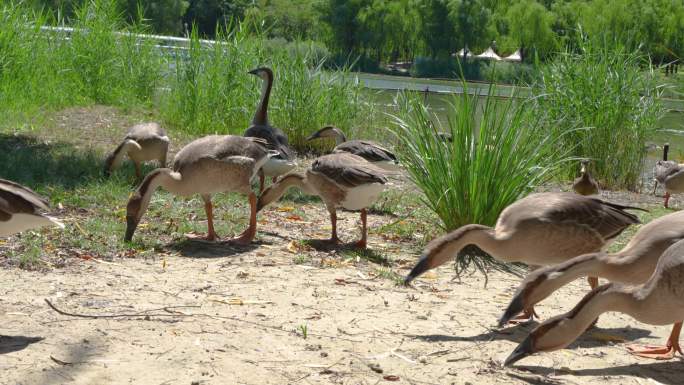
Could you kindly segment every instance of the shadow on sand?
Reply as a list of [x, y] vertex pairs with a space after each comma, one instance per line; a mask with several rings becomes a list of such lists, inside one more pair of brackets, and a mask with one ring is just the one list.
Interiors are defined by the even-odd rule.
[[45, 337], [38, 337], [16, 336], [6, 336], [0, 335], [0, 355], [14, 352], [22, 350], [32, 344], [42, 341]]

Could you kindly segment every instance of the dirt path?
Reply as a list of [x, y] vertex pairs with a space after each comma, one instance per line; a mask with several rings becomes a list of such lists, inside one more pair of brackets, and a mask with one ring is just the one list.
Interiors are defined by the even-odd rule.
[[[445, 266], [417, 281], [415, 289], [398, 286], [391, 280], [378, 276], [377, 265], [332, 256], [326, 252], [289, 250], [288, 241], [267, 235], [259, 247], [241, 251], [218, 245], [192, 244], [193, 252], [220, 255], [214, 258], [161, 255], [146, 259], [123, 259], [110, 263], [85, 261], [47, 273], [0, 269], [0, 306], [3, 318], [0, 341], [0, 384], [81, 384], [125, 383], [146, 384], [379, 384], [585, 383], [632, 384], [684, 383], [684, 368], [679, 360], [663, 363], [637, 359], [625, 353], [623, 344], [605, 341], [610, 339], [654, 343], [664, 340], [670, 328], [638, 324], [628, 316], [612, 314], [601, 317], [598, 327], [565, 350], [525, 359], [522, 369], [503, 369], [500, 364], [532, 326], [497, 331], [492, 328], [519, 280], [500, 273], [490, 275], [487, 289], [483, 288], [484, 276], [477, 274], [452, 283], [453, 269]], [[543, 303], [538, 309], [543, 319], [565, 310], [586, 292], [585, 282], [575, 282]], [[65, 311], [89, 314], [139, 313], [152, 308], [150, 315], [120, 319], [84, 319], [60, 315], [47, 307], [45, 297]], [[397, 253], [398, 265], [409, 267], [414, 256]], [[307, 252], [312, 258], [305, 264], [294, 264], [295, 256]]]

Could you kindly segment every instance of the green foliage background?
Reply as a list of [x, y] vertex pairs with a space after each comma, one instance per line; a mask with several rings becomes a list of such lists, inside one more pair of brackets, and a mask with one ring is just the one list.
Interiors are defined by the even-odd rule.
[[[417, 57], [445, 58], [466, 45], [478, 54], [495, 41], [498, 54], [507, 55], [521, 47], [525, 61], [544, 60], [564, 46], [577, 46], [581, 35], [579, 25], [592, 38], [601, 37], [620, 43], [629, 49], [637, 49], [657, 63], [667, 62], [684, 57], [684, 2], [669, 0], [157, 0], [143, 1], [139, 7], [137, 0], [117, 0], [121, 11], [129, 21], [138, 20], [140, 12], [155, 33], [186, 35], [195, 24], [201, 36], [212, 37], [216, 34], [216, 25], [229, 25], [231, 20], [247, 20], [258, 29], [264, 26], [267, 37], [287, 40], [312, 40], [323, 44], [340, 59], [363, 57], [357, 63], [367, 69], [377, 68], [379, 62], [413, 60]], [[43, 7], [68, 20], [85, 0], [27, 0], [37, 7]]]

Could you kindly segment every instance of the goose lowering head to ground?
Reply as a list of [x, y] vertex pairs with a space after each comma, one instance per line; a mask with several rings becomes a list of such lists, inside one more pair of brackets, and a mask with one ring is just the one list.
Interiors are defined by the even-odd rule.
[[262, 67], [249, 71], [249, 73], [263, 79], [260, 100], [255, 112], [252, 122], [243, 135], [247, 137], [254, 137], [264, 139], [267, 143], [269, 149], [277, 151], [279, 153], [272, 157], [264, 164], [262, 173], [259, 174], [260, 180], [260, 191], [263, 191], [264, 185], [264, 176], [271, 176], [274, 181], [277, 176], [282, 175], [292, 170], [297, 165], [294, 161], [294, 154], [288, 145], [288, 139], [283, 131], [270, 125], [268, 118], [268, 108], [274, 77], [273, 71], [267, 67]]
[[40, 210], [49, 211], [48, 203], [45, 199], [30, 189], [17, 183], [4, 179], [0, 179], [0, 236], [4, 237], [33, 228], [41, 227], [47, 225], [55, 225], [64, 229], [64, 225], [58, 220], [49, 216], [40, 213]]
[[[542, 266], [559, 263], [578, 255], [599, 251], [631, 224], [639, 223], [638, 217], [625, 211], [628, 207], [572, 193], [557, 193], [547, 192], [532, 194], [513, 203], [502, 211], [494, 228], [477, 224], [466, 225], [431, 241], [426, 247], [420, 260], [411, 271], [405, 280], [406, 284], [428, 270], [439, 266], [454, 258], [466, 245], [475, 245], [496, 259], [507, 262], [522, 262], [532, 266]], [[532, 307], [525, 309], [525, 316], [531, 316], [533, 311]], [[592, 287], [598, 282], [592, 280]]]
[[166, 160], [169, 143], [169, 139], [164, 129], [157, 123], [144, 123], [135, 125], [129, 129], [123, 141], [113, 152], [109, 154], [105, 161], [104, 172], [105, 176], [109, 176], [113, 170], [119, 166], [125, 154], [132, 160], [135, 166], [136, 178], [142, 179], [141, 167], [141, 163], [152, 160], [157, 160], [159, 163], [159, 167], [166, 167]]
[[208, 233], [206, 239], [212, 241], [218, 239], [213, 227], [213, 209], [211, 201], [211, 194], [222, 192], [237, 192], [248, 196], [250, 207], [249, 227], [238, 237], [228, 241], [240, 244], [249, 244], [256, 234], [256, 196], [251, 189], [251, 181], [269, 157], [276, 154], [266, 149], [266, 143], [262, 139], [227, 135], [212, 135], [195, 140], [181, 149], [175, 157], [172, 169], [164, 168], [155, 169], [147, 175], [129, 201], [127, 207], [127, 226], [124, 240], [130, 241], [144, 213], [147, 209], [153, 193], [159, 186], [176, 195], [188, 196], [199, 193], [204, 200], [208, 226]]
[[383, 170], [362, 158], [353, 154], [343, 153], [338, 153], [318, 157], [305, 173], [289, 173], [279, 178], [277, 182], [265, 190], [259, 199], [257, 206], [258, 210], [272, 202], [277, 200], [291, 187], [298, 187], [305, 193], [320, 196], [329, 211], [332, 228], [331, 242], [338, 243], [339, 239], [337, 235], [337, 208], [343, 208], [349, 210], [360, 210], [362, 223], [362, 237], [355, 245], [360, 248], [365, 248], [367, 244], [367, 209], [384, 189], [387, 180]]
[[355, 140], [347, 141], [346, 137], [342, 131], [338, 128], [333, 126], [326, 126], [308, 137], [307, 141], [323, 138], [334, 138], [337, 146], [333, 149], [333, 153], [339, 153], [344, 152], [353, 154], [361, 157], [381, 168], [387, 171], [396, 171], [400, 168], [395, 154], [383, 147], [371, 141], [361, 140]]
[[652, 358], [668, 359], [673, 357], [675, 352], [682, 353], [678, 339], [684, 317], [684, 241], [679, 241], [667, 249], [660, 258], [654, 272], [645, 283], [635, 286], [629, 286], [613, 283], [600, 286], [588, 294], [569, 312], [552, 318], [537, 326], [530, 334], [512, 353], [505, 361], [505, 365], [510, 365], [534, 353], [562, 349], [579, 337], [600, 314], [611, 311], [625, 313], [644, 323], [655, 325], [674, 324], [671, 334], [665, 347], [648, 347], [642, 348], [630, 347], [634, 351]]
[[619, 252], [611, 253], [599, 252], [578, 256], [561, 263], [538, 269], [528, 275], [520, 285], [504, 314], [500, 320], [500, 326], [525, 309], [530, 307], [546, 298], [558, 289], [577, 278], [591, 275], [607, 279], [612, 282], [630, 284], [641, 284], [650, 278], [661, 256], [666, 249], [680, 240], [684, 239], [684, 211], [678, 211], [653, 220], [640, 228], [628, 243]]
[[581, 173], [579, 177], [574, 180], [572, 187], [574, 191], [578, 194], [583, 195], [594, 195], [599, 193], [598, 184], [594, 178], [592, 177], [587, 168], [589, 161], [587, 160], [581, 160]]

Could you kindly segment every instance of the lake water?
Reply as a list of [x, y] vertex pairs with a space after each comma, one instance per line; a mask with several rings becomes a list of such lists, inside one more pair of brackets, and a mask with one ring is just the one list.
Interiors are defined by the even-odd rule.
[[[373, 101], [389, 110], [392, 106], [399, 90], [428, 91], [424, 93], [426, 102], [432, 111], [441, 119], [445, 118], [448, 102], [454, 93], [463, 93], [463, 88], [460, 81], [453, 81], [426, 79], [419, 79], [371, 74], [360, 74], [357, 81], [361, 83], [371, 91]], [[652, 165], [656, 160], [661, 158], [662, 145], [668, 141], [671, 146], [671, 159], [677, 159], [684, 164], [684, 101], [668, 99], [664, 99], [663, 104], [669, 110], [658, 124], [658, 130], [649, 142], [647, 159], [644, 171], [650, 172]], [[468, 93], [472, 94], [476, 93], [483, 94], [489, 90], [489, 83], [467, 83]], [[498, 85], [495, 91], [498, 96], [510, 96], [515, 87]], [[525, 95], [529, 92], [525, 89], [519, 89], [520, 95]]]

